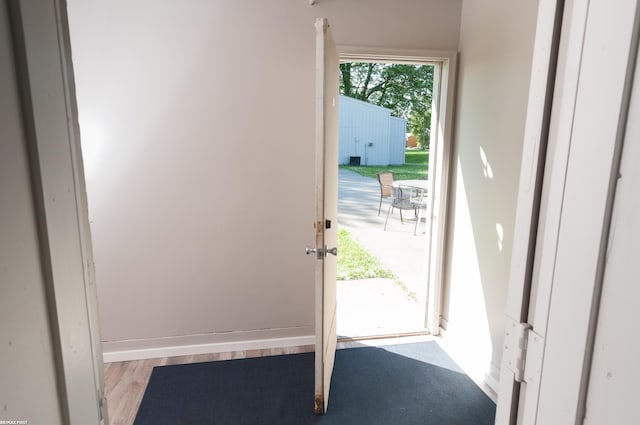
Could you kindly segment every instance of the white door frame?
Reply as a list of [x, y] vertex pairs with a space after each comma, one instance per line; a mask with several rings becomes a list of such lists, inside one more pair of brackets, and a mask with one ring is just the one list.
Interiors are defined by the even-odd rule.
[[[536, 41], [552, 32], [561, 33], [557, 54], [557, 65], [553, 91], [545, 96], [553, 98], [547, 136], [546, 157], [526, 156], [527, 149], [538, 142], [525, 136], [521, 187], [540, 178], [528, 179], [525, 170], [536, 170], [533, 176], [544, 174], [538, 216], [527, 211], [526, 202], [518, 206], [507, 313], [510, 317], [505, 342], [496, 424], [583, 424], [586, 395], [599, 300], [606, 257], [607, 242], [621, 146], [640, 23], [640, 7], [635, 0], [624, 0], [613, 3], [603, 0], [541, 0]], [[514, 381], [512, 354], [519, 344], [526, 348], [523, 371], [518, 383]], [[529, 328], [522, 340], [509, 340], [510, 324]], [[543, 64], [534, 57], [533, 74], [539, 73]], [[541, 92], [532, 91], [530, 95], [530, 107]]]
[[28, 149], [42, 263], [55, 357], [59, 397], [64, 422], [69, 424], [108, 425], [104, 400], [103, 362], [100, 340], [94, 270], [82, 157], [66, 6], [65, 0], [42, 2], [16, 0], [9, 2], [10, 16]]
[[434, 65], [433, 107], [432, 112], [430, 153], [429, 162], [429, 201], [427, 209], [427, 231], [425, 255], [425, 279], [427, 279], [427, 292], [425, 326], [432, 335], [439, 335], [441, 330], [440, 321], [444, 276], [446, 229], [446, 224], [453, 139], [452, 135], [455, 92], [455, 81], [457, 62], [457, 52], [448, 50], [419, 50], [397, 49], [337, 45], [341, 62], [373, 62], [402, 63], [420, 65]]
[[[545, 172], [545, 185], [549, 194], [545, 209], [541, 210], [541, 219], [547, 220], [547, 225], [538, 237], [553, 243], [553, 250], [536, 250], [536, 290], [531, 297], [537, 302], [530, 314], [530, 322], [546, 334], [536, 394], [527, 395], [523, 401], [530, 410], [523, 423], [582, 423], [595, 329], [606, 256], [608, 234], [625, 124], [640, 24], [640, 7], [636, 0], [621, 0], [614, 3], [603, 0], [566, 0], [565, 13], [559, 63], [572, 67], [573, 72], [558, 74], [556, 87], [575, 87], [568, 98], [558, 97], [558, 104], [563, 102], [565, 107], [553, 111], [549, 144], [557, 147]], [[570, 42], [580, 46], [577, 53], [569, 47]], [[601, 70], [605, 64], [607, 70], [604, 82]], [[547, 186], [547, 169], [550, 177]]]
[[533, 263], [536, 248], [541, 195], [552, 105], [554, 97], [554, 81], [556, 76], [558, 49], [563, 9], [562, 0], [540, 0], [536, 26], [522, 155], [515, 222], [506, 311], [506, 325], [504, 349], [498, 392], [498, 404], [496, 416], [496, 424], [503, 425], [512, 424], [516, 419], [522, 389], [520, 384], [522, 377], [516, 377], [516, 368], [511, 354], [514, 348], [510, 340], [510, 336], [516, 335], [521, 323], [527, 323], [532, 285]]

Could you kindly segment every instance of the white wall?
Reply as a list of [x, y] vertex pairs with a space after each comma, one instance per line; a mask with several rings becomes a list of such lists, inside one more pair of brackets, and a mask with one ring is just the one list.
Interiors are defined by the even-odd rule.
[[489, 382], [498, 378], [504, 329], [505, 307], [517, 192], [537, 7], [537, 1], [482, 0], [464, 2], [462, 10], [455, 130], [454, 159], [451, 178], [448, 255], [443, 311], [447, 340], [455, 350], [473, 354], [471, 372], [480, 375], [490, 374]]
[[18, 93], [6, 6], [4, 2], [0, 9], [0, 348], [0, 421], [21, 420], [32, 423], [63, 424], [59, 405], [54, 356], [39, 247], [25, 136]]
[[460, 0], [321, 1], [311, 8], [305, 0], [130, 1], [90, 2], [69, 0], [69, 14], [102, 323], [104, 341], [133, 341], [105, 345], [105, 351], [194, 343], [244, 340], [253, 338], [313, 335], [313, 259], [304, 255], [304, 247], [313, 243], [314, 193], [314, 18], [329, 17], [337, 44], [409, 49], [455, 49], [458, 44]]

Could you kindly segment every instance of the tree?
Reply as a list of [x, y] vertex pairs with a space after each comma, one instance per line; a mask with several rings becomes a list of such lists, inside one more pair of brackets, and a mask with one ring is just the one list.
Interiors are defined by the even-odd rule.
[[408, 129], [417, 136], [420, 143], [425, 149], [429, 145], [433, 78], [433, 65], [419, 65], [372, 63], [342, 63], [340, 67], [340, 91], [344, 95], [378, 105], [392, 110], [394, 116], [408, 119]]

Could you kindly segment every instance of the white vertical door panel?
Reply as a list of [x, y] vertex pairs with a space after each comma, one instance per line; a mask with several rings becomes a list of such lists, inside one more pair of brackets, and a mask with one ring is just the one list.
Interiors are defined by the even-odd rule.
[[327, 248], [331, 249], [337, 246], [338, 156], [338, 141], [339, 57], [326, 19], [317, 19], [316, 24], [316, 193], [317, 205], [315, 226], [316, 234], [316, 247], [318, 251], [316, 269], [316, 336], [315, 359], [315, 412], [319, 414], [326, 412], [328, 406], [329, 392], [337, 342], [336, 314], [337, 310], [336, 271], [337, 265], [336, 256], [327, 252]]
[[65, 1], [36, 2], [28, 0], [18, 0], [10, 3], [11, 18], [14, 22], [14, 41], [29, 151], [36, 213], [39, 228], [40, 252], [50, 313], [51, 329], [55, 339], [57, 368], [59, 372], [62, 412], [66, 424], [104, 424], [108, 422], [103, 402], [104, 389], [102, 355], [98, 322], [97, 304], [83, 167], [80, 147], [78, 117]]
[[[574, 110], [581, 64], [582, 36], [586, 21], [587, 5], [584, 1], [565, 1], [562, 19], [562, 35], [558, 49], [558, 57], [552, 109], [553, 113], [549, 124], [546, 160], [544, 167], [544, 180], [540, 203], [540, 212], [535, 243], [535, 256], [532, 270], [530, 303], [527, 320], [535, 332], [544, 339], [547, 333], [548, 313], [554, 274], [558, 237], [565, 188], [564, 183], [566, 176], [573, 124]], [[519, 401], [518, 424], [527, 425], [537, 423], [537, 406], [540, 389], [540, 377], [536, 376], [521, 386]]]
[[516, 379], [513, 358], [517, 347], [510, 343], [510, 334], [515, 331], [513, 326], [527, 321], [531, 296], [533, 260], [536, 247], [536, 236], [542, 186], [544, 159], [546, 154], [552, 94], [551, 83], [554, 79], [556, 59], [556, 48], [559, 30], [558, 17], [562, 9], [557, 0], [540, 0], [539, 5], [527, 111], [515, 223], [506, 312], [507, 322], [498, 393], [496, 424], [503, 425], [518, 423], [519, 401], [528, 388]]
[[[432, 101], [432, 110], [430, 128], [430, 140], [428, 166], [428, 177], [429, 181], [426, 218], [425, 256], [426, 260], [425, 269], [428, 284], [425, 314], [425, 327], [432, 335], [439, 335], [441, 323], [442, 287], [441, 278], [443, 271], [442, 262], [444, 247], [443, 226], [446, 208], [440, 200], [446, 198], [446, 186], [441, 185], [443, 178], [447, 181], [447, 175], [442, 172], [443, 164], [448, 171], [449, 159], [443, 160], [445, 142], [443, 121], [446, 117], [447, 80], [443, 69], [449, 69], [450, 63], [442, 61], [434, 64], [434, 69]], [[434, 189], [438, 188], [436, 182], [440, 184], [438, 192]], [[448, 89], [453, 93], [453, 85]], [[447, 152], [451, 152], [449, 146]]]
[[570, 131], [565, 137], [569, 145], [565, 172], [555, 184], [564, 186], [562, 201], [557, 204], [559, 217], [555, 238], [555, 254], [541, 251], [541, 258], [547, 256], [553, 260], [547, 264], [550, 283], [546, 300], [537, 299], [536, 314], [546, 322], [546, 340], [541, 371], [535, 424], [581, 423], [584, 412], [585, 390], [593, 341], [593, 335], [603, 271], [613, 192], [615, 186], [621, 141], [620, 131], [626, 119], [626, 100], [629, 94], [630, 65], [635, 64], [635, 56], [630, 56], [635, 41], [637, 5], [636, 0], [622, 0], [614, 3], [604, 0], [568, 2], [572, 7], [566, 11], [583, 17], [586, 4], [586, 18], [584, 26], [567, 27], [567, 34], [573, 33], [581, 43], [581, 53], [575, 103], [571, 110], [572, 119]]
[[[593, 346], [594, 325], [597, 315], [613, 195], [616, 181], [621, 143], [621, 131], [625, 124], [632, 66], [635, 62], [635, 50], [637, 41], [638, 5], [636, 1], [628, 0], [612, 3], [605, 0], [568, 0], [562, 4], [562, 35], [558, 50], [557, 72], [555, 81], [538, 222], [529, 232], [536, 237], [534, 261], [524, 269], [526, 249], [514, 244], [512, 280], [519, 274], [518, 282], [527, 281], [522, 276], [531, 275], [530, 303], [525, 303], [527, 295], [520, 284], [511, 287], [509, 314], [516, 312], [512, 307], [519, 303], [528, 310], [526, 321], [540, 344], [528, 347], [523, 381], [518, 392], [511, 392], [511, 415], [504, 414], [508, 406], [499, 401], [497, 423], [539, 424], [543, 425], [583, 423], [587, 383]], [[514, 390], [513, 382], [502, 375], [501, 387]], [[633, 423], [607, 420], [592, 423]], [[521, 197], [525, 181], [521, 180]], [[514, 416], [515, 400], [518, 411]]]
[[600, 306], [598, 316], [586, 404], [585, 424], [640, 424], [639, 394], [636, 387], [640, 379], [640, 369], [637, 364], [640, 357], [640, 341], [637, 337], [638, 325], [633, 313], [640, 311], [640, 285], [638, 285], [640, 273], [640, 199], [637, 192], [640, 185], [640, 169], [637, 164], [640, 154], [640, 103], [640, 71], [637, 64], [636, 69], [619, 174], [613, 209]]
[[21, 100], [17, 82], [16, 67], [7, 2], [0, 3], [0, 341], [0, 422], [19, 419], [29, 423], [46, 423], [50, 425], [62, 425], [64, 421], [59, 399], [61, 394], [56, 377], [56, 337], [50, 333], [51, 321], [48, 309], [47, 294], [41, 261], [32, 184]]

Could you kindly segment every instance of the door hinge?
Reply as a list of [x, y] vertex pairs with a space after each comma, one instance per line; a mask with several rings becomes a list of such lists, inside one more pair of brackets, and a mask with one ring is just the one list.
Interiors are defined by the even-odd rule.
[[515, 382], [522, 382], [531, 383], [539, 381], [542, 370], [542, 362], [544, 346], [544, 338], [533, 330], [531, 325], [527, 323], [518, 322], [508, 317], [506, 332], [505, 330], [504, 356], [503, 360], [508, 368], [513, 372]]

